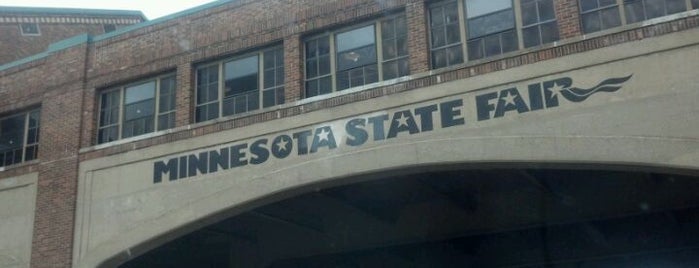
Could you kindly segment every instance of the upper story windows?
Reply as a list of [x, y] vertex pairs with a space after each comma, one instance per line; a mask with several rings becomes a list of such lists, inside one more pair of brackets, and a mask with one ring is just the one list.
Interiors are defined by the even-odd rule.
[[11, 115], [6, 117], [0, 118], [0, 167], [19, 163], [36, 159], [38, 154], [39, 128], [40, 113], [38, 109], [27, 112]]
[[39, 27], [37, 23], [23, 23], [21, 24], [20, 25], [20, 30], [22, 35], [34, 36], [39, 35], [40, 35]]
[[329, 33], [306, 40], [305, 45], [305, 98], [329, 93], [376, 82], [404, 76], [409, 73], [408, 66], [407, 31], [405, 16], [399, 15], [353, 28]]
[[[558, 28], [552, 0], [459, 0], [440, 2], [430, 5], [429, 12], [431, 63], [432, 68], [440, 68], [463, 63], [465, 59], [475, 60], [498, 55], [525, 47], [530, 47], [559, 40]], [[521, 17], [516, 14], [514, 5], [520, 5]], [[518, 29], [516, 18], [522, 17], [521, 29]]]
[[196, 122], [202, 122], [224, 116], [238, 114], [284, 103], [284, 79], [283, 48], [280, 47], [261, 51], [243, 56], [218, 62], [197, 68], [196, 73], [196, 105], [195, 116]]
[[[699, 1], [695, 0], [690, 1], [682, 0], [579, 0], [582, 24], [582, 29], [584, 33], [590, 33], [615, 27], [624, 24], [628, 24], [685, 11], [699, 6]], [[619, 6], [623, 6], [623, 13], [621, 13]], [[694, 7], [689, 6], [690, 4]]]
[[104, 92], [100, 96], [98, 139], [98, 143], [103, 143], [153, 132], [157, 130], [165, 130], [175, 126], [175, 103], [176, 79], [173, 73], [129, 85]]

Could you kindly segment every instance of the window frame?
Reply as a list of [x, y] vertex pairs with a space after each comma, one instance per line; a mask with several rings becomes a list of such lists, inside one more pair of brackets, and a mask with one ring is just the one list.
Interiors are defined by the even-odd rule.
[[[658, 17], [646, 18], [647, 11], [645, 7], [645, 2], [642, 0], [615, 0], [615, 4], [602, 7], [600, 7], [583, 12], [582, 7], [582, 0], [578, 0], [577, 3], [580, 17], [579, 21], [582, 34], [590, 34], [604, 31], [618, 27], [640, 23], [657, 18], [673, 15], [699, 8], [699, 3], [697, 3], [698, 6], [694, 7], [692, 0], [681, 0], [684, 4], [684, 10], [682, 11], [667, 14], [667, 0], [662, 0], [662, 3], [665, 7], [666, 14]], [[584, 28], [583, 15], [601, 11], [612, 7], [617, 7], [617, 13], [620, 21], [620, 25], [602, 29], [600, 26], [600, 30], [588, 32], [584, 32]], [[644, 18], [640, 20], [632, 22], [629, 22], [629, 18], [627, 10], [627, 6], [636, 2], [641, 2]]]
[[[96, 97], [98, 102], [97, 113], [96, 144], [104, 144], [120, 140], [133, 138], [170, 129], [175, 127], [177, 94], [177, 76], [175, 72], [170, 72], [145, 79], [100, 91]], [[153, 119], [152, 130], [141, 133], [125, 135], [124, 125], [129, 122], [137, 120], [142, 118], [127, 121], [125, 118], [126, 108], [126, 93], [127, 89], [146, 84], [155, 82], [153, 100], [153, 113], [150, 117]], [[108, 125], [103, 125], [102, 118], [103, 108], [103, 99], [106, 95], [113, 93], [117, 93], [118, 105], [116, 106], [117, 112], [117, 117], [116, 122]], [[166, 111], [161, 111], [162, 84], [165, 79], [172, 79], [173, 83], [172, 88], [172, 92], [166, 96], [172, 96], [172, 100], [175, 104]], [[116, 138], [113, 140], [101, 140], [102, 131], [116, 126]], [[166, 114], [168, 118], [172, 117], [172, 125], [169, 125], [164, 128], [160, 128], [160, 118]], [[116, 108], [109, 106], [110, 110]]]
[[[199, 65], [194, 68], [194, 122], [199, 123], [226, 117], [232, 117], [271, 107], [280, 105], [285, 103], [285, 78], [284, 47], [281, 45], [275, 45], [269, 47], [216, 60]], [[257, 68], [257, 89], [249, 91], [257, 93], [257, 107], [240, 112], [236, 112], [235, 103], [233, 105], [233, 113], [224, 115], [224, 103], [229, 100], [235, 102], [234, 98], [251, 93], [245, 92], [229, 96], [225, 96], [225, 85], [226, 81], [225, 72], [226, 64], [252, 57], [256, 57], [258, 65]], [[208, 69], [211, 70], [214, 66], [217, 74], [216, 86], [217, 98], [203, 103], [199, 103], [199, 76], [200, 70]], [[209, 112], [201, 120], [198, 111], [199, 107], [208, 106], [217, 104], [216, 116], [209, 118]], [[269, 52], [273, 52], [275, 59], [275, 66], [272, 68], [266, 68], [265, 63], [265, 55]], [[270, 86], [265, 82], [266, 75], [266, 71], [273, 71], [275, 76], [275, 83]], [[265, 93], [274, 91], [274, 104], [265, 106]], [[281, 72], [281, 82], [276, 80], [278, 72]], [[281, 62], [276, 61], [278, 56], [276, 53], [281, 53]], [[207, 85], [210, 86], [213, 82], [207, 80]]]
[[[553, 22], [556, 28], [559, 32], [558, 40], [560, 40], [560, 29], [556, 15], [554, 6], [554, 15], [553, 19], [538, 22], [535, 24], [523, 25], [522, 4], [521, 0], [510, 0], [510, 7], [484, 13], [482, 12], [472, 18], [468, 18], [468, 13], [466, 0], [447, 0], [443, 1], [436, 1], [427, 5], [427, 27], [429, 39], [429, 55], [430, 69], [433, 70], [457, 66], [470, 62], [488, 61], [511, 53], [544, 45], [551, 43], [542, 43], [525, 48], [523, 32], [526, 28], [537, 27]], [[437, 65], [433, 53], [435, 51], [443, 47], [433, 47], [432, 10], [438, 8], [455, 3], [458, 11], [459, 31], [462, 57], [462, 61], [452, 64], [447, 62], [445, 66]], [[469, 37], [469, 20], [472, 20], [494, 15], [506, 11], [512, 12], [512, 18], [514, 22], [512, 28], [482, 35], [472, 38]], [[488, 37], [493, 39], [497, 37], [500, 52], [489, 56], [487, 52], [486, 42]], [[474, 48], [478, 48], [483, 56], [474, 58], [469, 51]], [[509, 39], [515, 41], [510, 43], [505, 43], [503, 38]], [[476, 44], [476, 42], [482, 42], [478, 45], [471, 48], [471, 44]]]
[[[392, 40], [401, 38], [396, 35], [385, 39], [382, 33], [382, 23], [402, 18], [405, 24], [405, 46], [408, 47], [408, 31], [407, 27], [408, 23], [406, 14], [403, 12], [397, 12], [376, 19], [326, 31], [322, 33], [309, 36], [303, 39], [303, 57], [302, 62], [304, 63], [303, 74], [303, 98], [309, 98], [357, 88], [370, 87], [375, 84], [407, 76], [410, 74], [409, 50], [406, 48], [406, 55], [399, 56], [388, 59], [384, 57], [383, 49], [383, 45], [384, 40]], [[345, 33], [364, 28], [369, 26], [373, 27], [374, 35], [374, 50], [376, 57], [375, 63], [367, 65], [340, 70], [338, 66], [338, 56], [339, 52], [337, 39], [339, 34]], [[351, 86], [351, 81], [349, 87], [341, 89], [338, 84], [338, 80], [340, 73], [361, 68], [365, 68], [371, 65], [376, 65], [376, 81], [365, 83], [355, 86]], [[318, 53], [309, 59], [308, 48], [310, 42], [317, 42], [322, 39], [326, 39], [328, 44], [329, 72], [309, 77], [309, 60], [314, 60], [316, 68], [319, 68], [320, 58], [325, 57], [325, 54], [318, 56]], [[406, 74], [399, 74], [395, 77], [387, 79], [384, 78], [384, 65], [389, 63], [403, 61], [407, 61]], [[325, 90], [317, 86], [317, 94], [309, 94], [310, 87], [308, 82], [316, 82], [320, 85], [320, 80], [330, 77], [330, 88]], [[396, 44], [397, 48], [401, 45]]]
[[[518, 0], [521, 16], [521, 23], [522, 25], [521, 30], [521, 34], [523, 41], [523, 48], [535, 47], [540, 45], [549, 43], [554, 42], [560, 40], [560, 29], [558, 25], [558, 18], [556, 17], [555, 0], [530, 0], [531, 2], [525, 4], [531, 4], [535, 6], [537, 20], [533, 23], [524, 25], [524, 13], [522, 9], [522, 4], [523, 6], [522, 0]], [[545, 24], [555, 23], [556, 27], [555, 40], [553, 41], [545, 42], [543, 39], [543, 33], [542, 28]], [[550, 1], [552, 10], [552, 19], [544, 20], [541, 19], [540, 8], [540, 4], [544, 1]], [[525, 40], [525, 31], [531, 28], [537, 28], [538, 35], [537, 38], [537, 44], [531, 45], [528, 46]]]
[[[34, 22], [23, 22], [19, 24], [20, 32], [22, 36], [39, 36], [41, 35], [41, 31], [38, 23]], [[31, 25], [35, 26], [36, 30], [36, 32], [25, 32], [25, 25]]]
[[[1, 159], [0, 160], [0, 168], [3, 168], [39, 159], [38, 158], [40, 136], [41, 122], [41, 110], [39, 106], [35, 108], [32, 108], [19, 112], [7, 114], [0, 117], [0, 123], [10, 118], [19, 117], [23, 117], [23, 121], [21, 143], [19, 147], [0, 152]], [[14, 161], [8, 162], [6, 157], [8, 153], [12, 153], [13, 160], [17, 158], [16, 154], [19, 149], [20, 152], [19, 161]], [[34, 142], [29, 142], [29, 135], [31, 130], [35, 130], [35, 135]], [[31, 119], [34, 114], [36, 114], [36, 126], [30, 126]], [[0, 124], [0, 134], [2, 134], [2, 129]], [[27, 153], [32, 150], [31, 154]]]

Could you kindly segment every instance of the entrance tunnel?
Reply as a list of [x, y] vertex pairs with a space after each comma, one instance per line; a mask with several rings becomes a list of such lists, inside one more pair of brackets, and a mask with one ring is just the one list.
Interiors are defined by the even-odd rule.
[[477, 267], [699, 267], [699, 177], [694, 175], [626, 170], [523, 168], [509, 169], [458, 169], [389, 175], [378, 178], [356, 180], [343, 185], [317, 189], [256, 208], [207, 226], [170, 241], [123, 264], [122, 268], [149, 267]]

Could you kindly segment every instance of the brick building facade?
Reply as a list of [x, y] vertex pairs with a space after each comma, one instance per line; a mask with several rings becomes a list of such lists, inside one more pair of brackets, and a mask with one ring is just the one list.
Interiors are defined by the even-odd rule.
[[[660, 11], [651, 5], [632, 6], [628, 1], [526, 0], [500, 1], [491, 5], [484, 1], [360, 0], [310, 1], [235, 0], [216, 2], [145, 23], [143, 16], [134, 13], [82, 14], [69, 18], [57, 10], [31, 18], [22, 10], [0, 10], [1, 44], [17, 42], [22, 49], [15, 51], [1, 47], [0, 64], [0, 118], [10, 129], [0, 129], [4, 148], [0, 182], [10, 184], [34, 173], [25, 185], [35, 185], [35, 197], [27, 198], [31, 237], [28, 249], [19, 250], [17, 256], [30, 252], [31, 259], [7, 263], [13, 267], [89, 267], [90, 246], [79, 244], [80, 197], [81, 164], [108, 157], [127, 158], [159, 146], [190, 141], [231, 130], [243, 129], [256, 130], [261, 124], [299, 120], [311, 115], [348, 107], [377, 98], [387, 98], [451, 82], [478, 83], [479, 79], [491, 79], [496, 73], [650, 39], [676, 36], [699, 29], [699, 2], [691, 0], [658, 0], [662, 7]], [[18, 23], [37, 23], [43, 41], [37, 42], [34, 36], [21, 35]], [[104, 24], [116, 24], [116, 32], [105, 33]], [[22, 146], [13, 145], [12, 137], [19, 137]], [[79, 27], [66, 27], [60, 23], [78, 23]], [[125, 29], [121, 25], [142, 22]]]

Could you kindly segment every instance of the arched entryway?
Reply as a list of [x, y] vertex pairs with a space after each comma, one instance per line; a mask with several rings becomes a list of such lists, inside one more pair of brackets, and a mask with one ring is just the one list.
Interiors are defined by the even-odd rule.
[[639, 265], [683, 267], [699, 265], [699, 178], [696, 174], [629, 168], [616, 168], [530, 165], [505, 167], [499, 166], [474, 168], [463, 166], [434, 169], [397, 170], [376, 176], [345, 179], [343, 185], [319, 186], [304, 193], [253, 209], [193, 231], [122, 264], [122, 268], [155, 267], [635, 267]]

